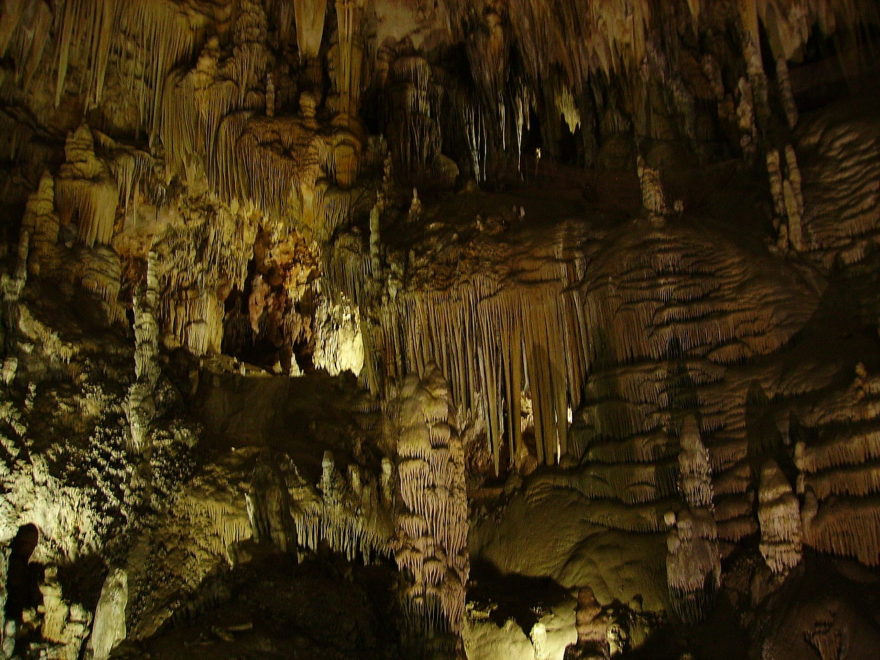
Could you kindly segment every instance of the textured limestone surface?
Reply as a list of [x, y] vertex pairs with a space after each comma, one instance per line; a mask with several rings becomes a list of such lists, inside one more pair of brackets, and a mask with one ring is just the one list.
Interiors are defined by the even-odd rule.
[[0, 0], [0, 658], [446, 658], [550, 660], [585, 658], [869, 658], [880, 643], [880, 100], [877, 89], [880, 6], [865, 0]]

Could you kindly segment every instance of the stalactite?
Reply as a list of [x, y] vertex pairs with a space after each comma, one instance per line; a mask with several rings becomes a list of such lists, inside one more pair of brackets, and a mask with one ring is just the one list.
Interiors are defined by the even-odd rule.
[[143, 67], [152, 83], [152, 95], [140, 98], [141, 115], [147, 122], [151, 137], [156, 135], [160, 132], [161, 112], [161, 103], [164, 92], [164, 86], [167, 75], [177, 63], [188, 60], [201, 40], [201, 27], [198, 23], [194, 26], [185, 14], [167, 11], [163, 6], [152, 3], [135, 3], [125, 6], [125, 11], [121, 12], [120, 25], [125, 33], [137, 35], [143, 52], [148, 55]]
[[231, 287], [243, 290], [257, 230], [255, 215], [247, 209], [205, 205], [199, 200], [189, 201], [183, 198], [169, 227], [154, 241], [153, 248], [158, 256], [158, 278], [161, 302], [157, 310], [157, 318], [165, 338], [187, 347], [198, 355], [219, 353], [222, 345], [225, 295]]
[[215, 492], [216, 485], [210, 483], [206, 480], [193, 484], [192, 492], [178, 500], [177, 508], [193, 527], [203, 529], [207, 533], [202, 535], [199, 540], [211, 554], [225, 559], [227, 563], [232, 564], [232, 558], [229, 553], [235, 544], [252, 538], [252, 529], [246, 515], [234, 503], [229, 501], [226, 493]]
[[[455, 404], [481, 410], [489, 426], [491, 446], [500, 462], [500, 443], [506, 427], [512, 446], [519, 446], [519, 396], [528, 380], [535, 402], [539, 459], [554, 464], [567, 450], [568, 402], [580, 400], [586, 362], [586, 339], [579, 321], [581, 313], [577, 296], [561, 295], [561, 285], [548, 284], [545, 295], [537, 299], [527, 289], [497, 290], [497, 282], [490, 277], [473, 276], [452, 301], [444, 289], [419, 294], [402, 292], [395, 302], [381, 311], [378, 337], [371, 337], [372, 330], [365, 331], [365, 348], [379, 350], [387, 370], [393, 378], [410, 369], [420, 370], [430, 361], [435, 361], [449, 380]], [[540, 277], [545, 282], [564, 281], [565, 275], [554, 265], [549, 265]], [[505, 411], [502, 401], [507, 401], [507, 424], [503, 419]]]
[[10, 55], [17, 64], [16, 79], [23, 89], [29, 89], [33, 78], [39, 68], [47, 46], [51, 43], [51, 32], [53, 21], [52, 11], [48, 3], [23, 0], [13, 0], [5, 4], [3, 13], [0, 17], [0, 57]]
[[[137, 71], [144, 72], [151, 87], [150, 96], [142, 86], [137, 102], [141, 118], [146, 119], [152, 135], [159, 131], [161, 102], [165, 77], [175, 64], [190, 57], [201, 36], [201, 28], [205, 18], [195, 19], [183, 12], [170, 11], [164, 3], [120, 3], [115, 0], [70, 0], [64, 3], [63, 13], [59, 18], [56, 36], [54, 69], [56, 74], [55, 106], [60, 104], [66, 88], [68, 70], [73, 62], [86, 70], [87, 99], [86, 110], [101, 104], [108, 67], [113, 53], [129, 35], [134, 35], [137, 46], [136, 63], [131, 72], [125, 72], [129, 77], [125, 84], [129, 92], [135, 87]], [[34, 56], [43, 55], [41, 48]]]
[[304, 58], [316, 58], [320, 49], [327, 5], [326, 0], [302, 0], [293, 4], [295, 17], [297, 40], [300, 56]]
[[147, 153], [140, 151], [124, 149], [119, 149], [109, 164], [109, 168], [116, 182], [119, 202], [122, 206], [123, 216], [127, 219], [137, 216], [138, 203], [140, 196], [139, 192], [140, 183], [150, 171], [154, 163], [152, 157]]
[[843, 498], [820, 503], [812, 490], [807, 489], [802, 510], [803, 539], [805, 543], [819, 551], [837, 555], [854, 557], [868, 566], [880, 566], [880, 515], [878, 511], [877, 500], [873, 498]]
[[118, 254], [106, 246], [97, 246], [94, 248], [81, 250], [79, 260], [82, 273], [80, 284], [83, 288], [96, 294], [107, 303], [108, 316], [112, 322], [124, 319], [124, 310], [118, 300], [121, 284], [121, 265]]
[[349, 465], [344, 473], [337, 468], [332, 453], [326, 450], [322, 459], [321, 477], [315, 487], [307, 482], [289, 457], [264, 450], [259, 456], [253, 470], [249, 491], [245, 495], [247, 514], [254, 538], [261, 541], [271, 542], [284, 551], [304, 553], [317, 551], [322, 542], [351, 561], [359, 557], [367, 564], [377, 555], [387, 556], [391, 552], [393, 529], [391, 501], [382, 501], [379, 482], [381, 478], [355, 464]]
[[264, 79], [269, 57], [265, 44], [268, 30], [267, 18], [261, 2], [253, 0], [241, 0], [239, 8], [239, 13], [233, 27], [233, 53], [231, 62], [234, 72], [233, 77], [236, 81], [238, 89], [237, 107], [244, 107], [249, 91], [259, 86]]
[[224, 308], [222, 301], [218, 300], [214, 292], [189, 289], [182, 290], [168, 302], [168, 312], [165, 317], [173, 335], [181, 338], [183, 344], [196, 355], [216, 354], [220, 353], [222, 341]]
[[[874, 140], [855, 145], [831, 129], [802, 120], [791, 146], [776, 140], [778, 117], [769, 117], [763, 62], [775, 61], [779, 95], [790, 128], [799, 120], [787, 67], [824, 40], [839, 11], [826, 0], [662, 4], [645, 2], [446, 2], [457, 19], [383, 43], [391, 71], [369, 71], [371, 29], [381, 31], [358, 0], [337, 0], [322, 44], [327, 1], [125, 2], [7, 0], [0, 18], [4, 95], [16, 102], [0, 121], [31, 130], [0, 137], [0, 150], [15, 164], [27, 138], [50, 154], [82, 108], [109, 134], [140, 142], [143, 123], [154, 129], [143, 152], [85, 127], [71, 134], [66, 162], [56, 179], [46, 174], [26, 205], [17, 276], [3, 290], [17, 300], [27, 272], [49, 278], [63, 265], [62, 296], [73, 279], [112, 304], [133, 291], [135, 383], [125, 404], [133, 443], [145, 464], [159, 454], [165, 384], [160, 390], [159, 341], [200, 355], [221, 351], [226, 314], [259, 337], [252, 354], [261, 354], [271, 324], [318, 370], [365, 369], [362, 381], [387, 402], [395, 428], [381, 444], [381, 468], [371, 439], [356, 438], [353, 465], [325, 454], [319, 483], [310, 482], [274, 454], [221, 498], [194, 496], [181, 503], [173, 534], [208, 528], [192, 549], [233, 558], [253, 548], [232, 546], [250, 538], [301, 555], [327, 548], [350, 559], [391, 553], [409, 581], [405, 611], [426, 628], [458, 628], [468, 573], [463, 437], [489, 446], [467, 445], [477, 473], [521, 471], [477, 486], [486, 497], [535, 505], [549, 492], [587, 501], [572, 521], [600, 539], [576, 543], [562, 579], [578, 580], [614, 543], [641, 556], [643, 536], [670, 533], [666, 573], [674, 609], [689, 622], [705, 613], [719, 581], [719, 538], [726, 554], [746, 535], [760, 533], [760, 550], [774, 574], [792, 570], [804, 545], [877, 565], [879, 447], [872, 418], [848, 419], [836, 409], [875, 410], [877, 382], [859, 371], [858, 399], [837, 401], [834, 367], [799, 363], [817, 340], [808, 327], [826, 278], [800, 266], [814, 254], [771, 258], [748, 238], [746, 251], [710, 223], [661, 221], [676, 209], [662, 189], [660, 173], [638, 158], [643, 207], [658, 222], [622, 222], [632, 205], [631, 179], [605, 173], [584, 175], [556, 161], [561, 151], [579, 161], [593, 140], [611, 157], [631, 158], [631, 134], [681, 132], [694, 144], [737, 134], [736, 98], [744, 153], [766, 160], [775, 217], [786, 248], [823, 251], [822, 225], [854, 261], [864, 249], [847, 246], [854, 234], [876, 242]], [[762, 472], [755, 515], [746, 454], [753, 420], [744, 392], [749, 378], [761, 381], [777, 423], [790, 408], [811, 417], [809, 433], [795, 443], [802, 511], [776, 465]], [[0, 377], [12, 394], [40, 370], [41, 342], [55, 350], [50, 367], [70, 358], [73, 345], [40, 329], [6, 361]], [[294, 250], [268, 265], [262, 254], [278, 236], [303, 231], [325, 252], [296, 297], [282, 261], [300, 258]], [[541, 181], [511, 191], [496, 155], [502, 150], [542, 144]], [[585, 586], [579, 595], [578, 640], [610, 653], [596, 596]], [[47, 127], [25, 87], [41, 56], [50, 65], [57, 109]], [[372, 184], [359, 182], [363, 147], [365, 178], [377, 175], [383, 155], [392, 153], [402, 187], [385, 180], [370, 212]], [[368, 93], [390, 100], [387, 108], [364, 108], [364, 126], [388, 132], [362, 144], [357, 95], [373, 81]], [[446, 194], [454, 177], [431, 180], [452, 156], [465, 171], [462, 195]], [[553, 631], [542, 622], [524, 629], [538, 658], [547, 654]], [[811, 190], [818, 156], [840, 162], [841, 176]], [[113, 103], [130, 94], [144, 116], [116, 127]], [[54, 302], [50, 283], [33, 283], [20, 305]], [[41, 172], [24, 160], [6, 184], [25, 189]], [[231, 365], [247, 377], [257, 369], [217, 355], [190, 376]], [[679, 157], [668, 142], [644, 145], [652, 163]], [[678, 492], [685, 504], [669, 531], [659, 518]], [[457, 31], [472, 30], [469, 76], [458, 40], [444, 41]], [[683, 188], [693, 175], [663, 164], [663, 175]], [[560, 221], [560, 211], [584, 206], [588, 220]], [[23, 439], [27, 416], [10, 415], [9, 427]], [[63, 373], [84, 381], [93, 369], [71, 364]], [[560, 115], [583, 145], [557, 133]], [[288, 47], [295, 14], [300, 58]], [[146, 290], [136, 281], [149, 246]], [[299, 116], [293, 117], [294, 88], [302, 93]], [[633, 122], [633, 107], [657, 105]], [[538, 460], [566, 468], [533, 471]], [[742, 5], [742, 26], [727, 23]], [[48, 407], [41, 388], [35, 415]], [[216, 376], [223, 389], [239, 377]], [[732, 182], [751, 182], [731, 167]], [[791, 73], [799, 85], [809, 65]], [[710, 199], [710, 214], [728, 198]], [[35, 313], [21, 327], [43, 323]], [[249, 319], [238, 301], [254, 305]]]
[[442, 143], [439, 121], [441, 92], [434, 78], [431, 66], [424, 58], [414, 55], [405, 55], [398, 58], [392, 63], [389, 74], [390, 116], [386, 130], [397, 173], [417, 173], [429, 171], [440, 152]]
[[466, 137], [471, 161], [471, 166], [476, 182], [484, 181], [486, 176], [486, 132], [482, 114], [475, 105], [467, 104], [464, 111], [465, 116], [464, 120]]
[[55, 106], [59, 105], [63, 94], [72, 46], [87, 43], [89, 47], [86, 60], [89, 79], [88, 86], [88, 107], [94, 107], [100, 102], [112, 43], [113, 31], [118, 26], [119, 13], [116, 0], [97, 2], [93, 0], [69, 0], [65, 4], [57, 48], [58, 54]]
[[[170, 130], [169, 139], [203, 162], [210, 182], [230, 204], [248, 200], [264, 213], [288, 219], [316, 239], [323, 239], [348, 221], [352, 195], [336, 187], [347, 188], [353, 185], [358, 174], [361, 142], [353, 132], [342, 126], [322, 131], [316, 117], [318, 99], [310, 91], [300, 94], [300, 113], [298, 117], [258, 117], [250, 110], [225, 113], [230, 107], [229, 90], [221, 86], [209, 86], [205, 103], [210, 111], [203, 130], [193, 135], [186, 131]], [[168, 112], [173, 113], [180, 104], [177, 95], [172, 94]]]
[[836, 467], [857, 466], [880, 459], [880, 438], [872, 431], [853, 433], [840, 433], [830, 436], [821, 444], [807, 447], [803, 443], [799, 443], [796, 455], [801, 471], [808, 476], [812, 474]]
[[344, 118], [352, 118], [357, 116], [360, 103], [362, 58], [363, 54], [359, 31], [363, 23], [363, 0], [334, 0], [337, 20], [337, 40], [334, 61], [334, 85], [339, 96], [338, 110]]
[[109, 243], [112, 237], [119, 197], [116, 184], [111, 177], [106, 164], [95, 155], [93, 134], [87, 125], [83, 125], [68, 136], [65, 146], [66, 161], [60, 168], [55, 188], [55, 201], [63, 224], [67, 224], [76, 216], [80, 240], [90, 247], [97, 243]]
[[[471, 151], [472, 170], [478, 183], [485, 177], [486, 151], [493, 143], [500, 146], [502, 151], [507, 149], [509, 126], [507, 119], [508, 105], [507, 83], [510, 55], [510, 34], [504, 11], [497, 6], [487, 5], [478, 20], [470, 20], [471, 26], [465, 40], [465, 48], [477, 88], [478, 97], [464, 102], [466, 106], [464, 124]], [[517, 109], [517, 99], [513, 99], [514, 115]]]
[[[215, 157], [222, 158], [228, 155], [219, 147], [220, 139], [218, 132], [221, 123], [231, 111], [247, 104], [238, 103], [240, 88], [236, 82], [222, 78], [220, 70], [220, 48], [218, 38], [212, 37], [205, 44], [193, 69], [185, 72], [175, 72], [168, 77], [164, 86], [160, 135], [169, 159], [169, 165], [181, 170], [196, 162], [203, 161], [207, 163], [205, 170], [210, 173]], [[215, 177], [214, 184], [219, 185]]]
[[531, 109], [535, 104], [534, 94], [528, 84], [521, 80], [515, 86], [516, 92], [514, 100], [514, 112], [515, 136], [517, 147], [517, 170], [521, 172], [521, 160], [523, 139], [525, 135], [525, 131], [529, 129], [531, 120], [530, 117]]
[[[637, 70], [650, 50], [651, 34], [664, 10], [645, 0], [624, 4], [609, 0], [601, 0], [582, 7], [576, 3], [555, 3], [526, 1], [504, 6], [505, 11], [501, 13], [495, 3], [479, 2], [476, 11], [483, 10], [485, 18], [478, 33], [471, 18], [474, 4], [463, 0], [452, 0], [444, 4], [448, 23], [458, 37], [470, 45], [484, 59], [477, 64], [480, 75], [485, 76], [495, 69], [484, 42], [492, 43], [492, 37], [498, 34], [515, 44], [530, 80], [548, 80], [555, 66], [559, 68], [578, 94], [592, 72], [608, 75]], [[761, 72], [760, 27], [764, 28], [769, 39], [773, 59], [780, 57], [790, 58], [809, 40], [811, 27], [817, 23], [826, 35], [845, 25], [851, 25], [871, 14], [872, 9], [856, 0], [833, 2], [825, 0], [807, 0], [802, 2], [738, 0], [725, 10], [738, 15], [745, 45], [750, 51], [749, 74]], [[679, 29], [698, 29], [713, 19], [713, 0], [689, 0]], [[554, 49], [547, 44], [559, 44]]]
[[3, 14], [0, 18], [0, 55], [5, 56], [16, 29], [23, 20], [27, 2], [24, 0], [13, 0], [5, 4]]

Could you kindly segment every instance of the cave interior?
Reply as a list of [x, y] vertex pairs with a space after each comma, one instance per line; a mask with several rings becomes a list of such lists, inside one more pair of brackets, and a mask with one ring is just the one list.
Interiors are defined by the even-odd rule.
[[70, 660], [121, 658], [467, 658], [471, 660], [669, 659], [860, 660], [880, 657], [880, 15], [874, 0], [0, 0], [0, 658]]

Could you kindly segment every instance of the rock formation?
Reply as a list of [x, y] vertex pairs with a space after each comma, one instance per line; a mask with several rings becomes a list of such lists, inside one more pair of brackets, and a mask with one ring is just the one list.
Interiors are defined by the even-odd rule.
[[406, 378], [391, 401], [388, 416], [390, 421], [389, 440], [395, 445], [399, 483], [400, 510], [397, 514], [398, 539], [394, 558], [411, 582], [404, 595], [405, 604], [416, 621], [427, 621], [429, 626], [459, 631], [464, 610], [469, 564], [467, 549], [468, 509], [465, 482], [464, 449], [458, 435], [445, 381], [436, 366], [431, 365], [421, 382], [415, 374]]
[[125, 613], [128, 596], [127, 576], [124, 570], [116, 568], [110, 571], [102, 588], [100, 597], [95, 611], [93, 627], [88, 644], [88, 651], [89, 657], [99, 660], [109, 658], [114, 647], [126, 638], [126, 626]]
[[880, 122], [876, 78], [880, 8], [863, 0], [296, 0], [4, 0], [0, 10], [0, 502], [0, 657], [442, 657], [556, 659], [564, 657], [868, 657], [880, 641], [875, 590], [880, 576], [880, 294]]

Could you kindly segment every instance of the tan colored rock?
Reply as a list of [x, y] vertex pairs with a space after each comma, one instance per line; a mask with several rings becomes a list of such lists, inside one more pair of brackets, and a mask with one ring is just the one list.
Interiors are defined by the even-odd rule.
[[679, 490], [689, 507], [712, 509], [713, 503], [712, 475], [708, 452], [701, 441], [698, 423], [693, 415], [688, 415], [684, 420], [680, 434], [681, 450], [678, 457], [679, 467]]
[[69, 134], [65, 146], [65, 162], [60, 169], [56, 182], [55, 199], [62, 224], [68, 224], [76, 219], [79, 238], [86, 245], [90, 247], [97, 243], [104, 244], [109, 243], [112, 237], [118, 203], [118, 191], [107, 167], [95, 154], [93, 132], [84, 124]]
[[109, 573], [102, 588], [95, 613], [91, 634], [88, 641], [87, 652], [92, 660], [104, 660], [109, 657], [114, 647], [126, 637], [126, 608], [128, 600], [128, 583], [126, 571], [119, 568], [113, 568]]
[[59, 252], [58, 241], [60, 221], [55, 211], [54, 178], [46, 171], [41, 178], [38, 189], [29, 198], [22, 224], [26, 228], [30, 231], [31, 239], [31, 247], [28, 266], [29, 272], [34, 275], [43, 274], [49, 276], [56, 274], [61, 264], [61, 257]]
[[785, 575], [802, 560], [802, 537], [800, 508], [796, 497], [782, 472], [775, 461], [769, 460], [761, 468], [760, 476], [758, 514], [761, 534], [760, 549], [762, 555], [773, 573]]
[[667, 514], [666, 519], [671, 528], [667, 536], [667, 579], [674, 611], [684, 622], [698, 622], [708, 614], [721, 583], [721, 571], [716, 524], [711, 512], [705, 509], [685, 509], [676, 514]]
[[77, 603], [68, 603], [63, 597], [61, 587], [57, 579], [57, 567], [50, 566], [46, 568], [44, 582], [39, 586], [43, 600], [42, 609], [43, 619], [41, 629], [41, 636], [55, 647], [51, 650], [51, 657], [61, 660], [78, 660], [82, 644], [88, 634], [92, 615]]
[[465, 488], [464, 454], [461, 442], [450, 423], [453, 418], [445, 381], [437, 368], [432, 366], [421, 380], [413, 374], [401, 383], [389, 407], [389, 439], [397, 454], [399, 482], [398, 491], [404, 508], [397, 520], [399, 534], [395, 556], [398, 565], [410, 578], [405, 601], [413, 616], [423, 621], [418, 625], [459, 630], [464, 616], [465, 590], [469, 569], [467, 546], [468, 510]]

